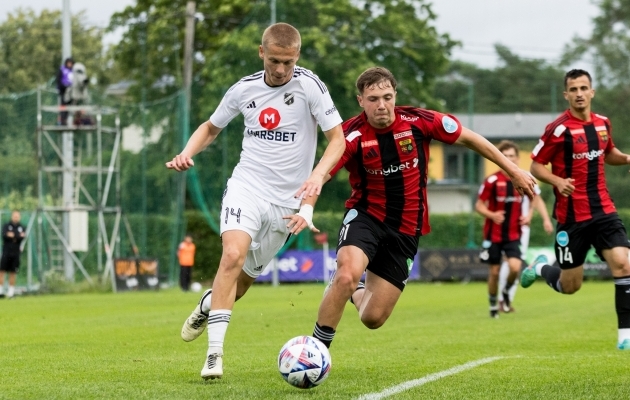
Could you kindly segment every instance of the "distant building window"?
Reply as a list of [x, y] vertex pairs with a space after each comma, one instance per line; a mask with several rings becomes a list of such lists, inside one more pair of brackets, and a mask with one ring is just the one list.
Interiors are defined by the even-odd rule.
[[473, 167], [472, 176], [475, 184], [480, 181], [480, 159], [479, 155], [462, 146], [444, 146], [444, 179], [452, 182], [469, 183], [469, 166], [467, 157], [473, 156]]
[[465, 159], [466, 149], [462, 148], [458, 146], [445, 146], [444, 149], [445, 154], [444, 177], [449, 180], [465, 182]]

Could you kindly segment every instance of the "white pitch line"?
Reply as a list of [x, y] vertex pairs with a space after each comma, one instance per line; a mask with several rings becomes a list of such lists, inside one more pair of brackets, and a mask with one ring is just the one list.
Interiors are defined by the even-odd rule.
[[469, 362], [452, 368], [417, 379], [408, 381], [376, 393], [371, 393], [360, 396], [357, 400], [376, 400], [385, 398], [412, 388], [418, 386], [452, 375], [489, 363], [505, 358], [506, 357], [489, 357]]

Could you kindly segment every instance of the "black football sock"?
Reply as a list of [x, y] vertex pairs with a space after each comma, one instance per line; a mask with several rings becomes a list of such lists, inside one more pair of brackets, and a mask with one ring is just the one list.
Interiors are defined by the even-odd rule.
[[493, 295], [489, 294], [488, 297], [490, 307], [492, 308], [497, 306], [497, 295]]
[[559, 280], [561, 271], [559, 267], [544, 265], [541, 269], [541, 275], [546, 281], [549, 286], [557, 292], [562, 293], [562, 288]]
[[320, 326], [317, 322], [313, 332], [313, 337], [319, 340], [325, 344], [327, 348], [330, 348], [331, 344], [336, 332], [333, 328], [326, 326]]
[[630, 328], [630, 276], [626, 276], [624, 277], [614, 278], [615, 288], [615, 303], [618, 320], [618, 329], [626, 329]]

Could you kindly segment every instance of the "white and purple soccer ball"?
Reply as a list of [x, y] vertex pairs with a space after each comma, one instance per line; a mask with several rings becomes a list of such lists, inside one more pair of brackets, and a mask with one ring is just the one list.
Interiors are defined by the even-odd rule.
[[282, 348], [279, 353], [278, 360], [278, 369], [283, 378], [291, 385], [298, 388], [306, 389], [314, 387], [320, 384], [327, 378], [331, 368], [331, 357], [327, 347], [320, 341], [310, 336], [298, 336], [289, 340]]

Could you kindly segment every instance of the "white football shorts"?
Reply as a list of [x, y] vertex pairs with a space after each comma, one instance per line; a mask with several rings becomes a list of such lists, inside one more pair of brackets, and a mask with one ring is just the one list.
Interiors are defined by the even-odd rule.
[[270, 203], [244, 187], [240, 182], [229, 179], [222, 203], [220, 227], [221, 236], [225, 231], [236, 230], [244, 231], [249, 234], [252, 240], [243, 268], [244, 272], [252, 278], [257, 278], [285, 243], [288, 237], [289, 231], [286, 225], [288, 221], [283, 219], [283, 216], [295, 214], [298, 210], [280, 206]]

